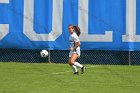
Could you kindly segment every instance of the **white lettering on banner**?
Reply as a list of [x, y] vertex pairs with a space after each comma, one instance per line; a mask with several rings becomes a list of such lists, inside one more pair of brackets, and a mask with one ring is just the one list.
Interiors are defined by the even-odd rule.
[[[0, 40], [2, 40], [9, 32], [9, 24], [0, 24]], [[9, 3], [9, 0], [0, 0], [0, 3]]]
[[[78, 15], [78, 23], [81, 29], [82, 34], [80, 36], [81, 41], [96, 42], [112, 42], [113, 41], [112, 36], [113, 38], [112, 34], [112, 31], [107, 31], [106, 30], [105, 35], [95, 35], [97, 34], [92, 35], [88, 34], [88, 1], [90, 0], [79, 0], [78, 3], [79, 1]], [[87, 11], [87, 13], [85, 13], [85, 11], [80, 10], [82, 9]]]
[[9, 0], [0, 0], [0, 3], [9, 3]]
[[[48, 34], [39, 34], [35, 32], [33, 26], [34, 28], [34, 0], [24, 0], [24, 16], [23, 33], [32, 41], [55, 41], [62, 33], [62, 25], [63, 7], [63, 0], [53, 0], [52, 25], [52, 31]], [[88, 6], [89, 0], [78, 0], [79, 7], [78, 12], [78, 23], [81, 29], [82, 34], [81, 35], [80, 37], [81, 41], [94, 42], [113, 42], [113, 32], [111, 31], [105, 31], [105, 34], [88, 34]], [[126, 0], [126, 35], [122, 35], [122, 42], [140, 42], [140, 35], [136, 35], [136, 0]], [[0, 40], [2, 40], [9, 32], [9, 24], [0, 24]], [[0, 4], [2, 3], [9, 4], [10, 0], [0, 0]], [[85, 13], [86, 10], [87, 13]], [[81, 10], [82, 8], [83, 10]], [[84, 9], [85, 11], [83, 11]]]
[[48, 34], [37, 34], [34, 30], [33, 28], [34, 24], [34, 0], [24, 0], [24, 24], [23, 28], [24, 26], [23, 33], [32, 41], [55, 41], [62, 33], [62, 18], [63, 14], [62, 16], [63, 12], [63, 0], [53, 0], [53, 10], [52, 10], [53, 12], [52, 17], [53, 15], [52, 20], [52, 28], [53, 28], [51, 32]]
[[126, 0], [126, 35], [123, 35], [122, 39], [123, 37], [123, 42], [140, 42], [140, 35], [136, 35], [136, 0]]

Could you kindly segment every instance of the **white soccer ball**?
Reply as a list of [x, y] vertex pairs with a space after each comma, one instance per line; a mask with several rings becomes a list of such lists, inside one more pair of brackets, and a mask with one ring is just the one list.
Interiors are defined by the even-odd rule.
[[48, 51], [46, 50], [41, 50], [40, 54], [42, 58], [43, 57], [47, 57], [48, 55]]

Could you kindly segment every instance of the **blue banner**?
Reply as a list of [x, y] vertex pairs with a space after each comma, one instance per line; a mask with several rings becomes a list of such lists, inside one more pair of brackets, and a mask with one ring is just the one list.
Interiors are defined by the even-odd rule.
[[94, 49], [101, 50], [135, 50], [140, 51], [140, 20], [140, 0], [0, 0], [0, 48], [28, 49], [42, 49], [61, 50], [65, 50], [69, 49], [69, 38], [68, 25], [71, 24], [80, 26], [81, 32], [80, 38], [81, 44], [81, 49], [84, 50], [96, 50]]

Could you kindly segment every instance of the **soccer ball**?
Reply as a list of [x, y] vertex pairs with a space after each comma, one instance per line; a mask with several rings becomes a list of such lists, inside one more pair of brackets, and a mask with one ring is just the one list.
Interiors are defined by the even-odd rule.
[[40, 54], [42, 58], [43, 57], [47, 57], [48, 55], [48, 51], [46, 50], [41, 50]]

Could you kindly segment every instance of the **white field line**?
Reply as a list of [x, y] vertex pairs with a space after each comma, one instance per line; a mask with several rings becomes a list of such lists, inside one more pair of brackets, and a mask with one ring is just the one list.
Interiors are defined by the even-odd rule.
[[[56, 75], [68, 73], [73, 71], [71, 70], [67, 71], [63, 71], [63, 72], [51, 73], [55, 75]], [[92, 68], [99, 67], [97, 66], [89, 66], [91, 67], [86, 67], [87, 69]]]

